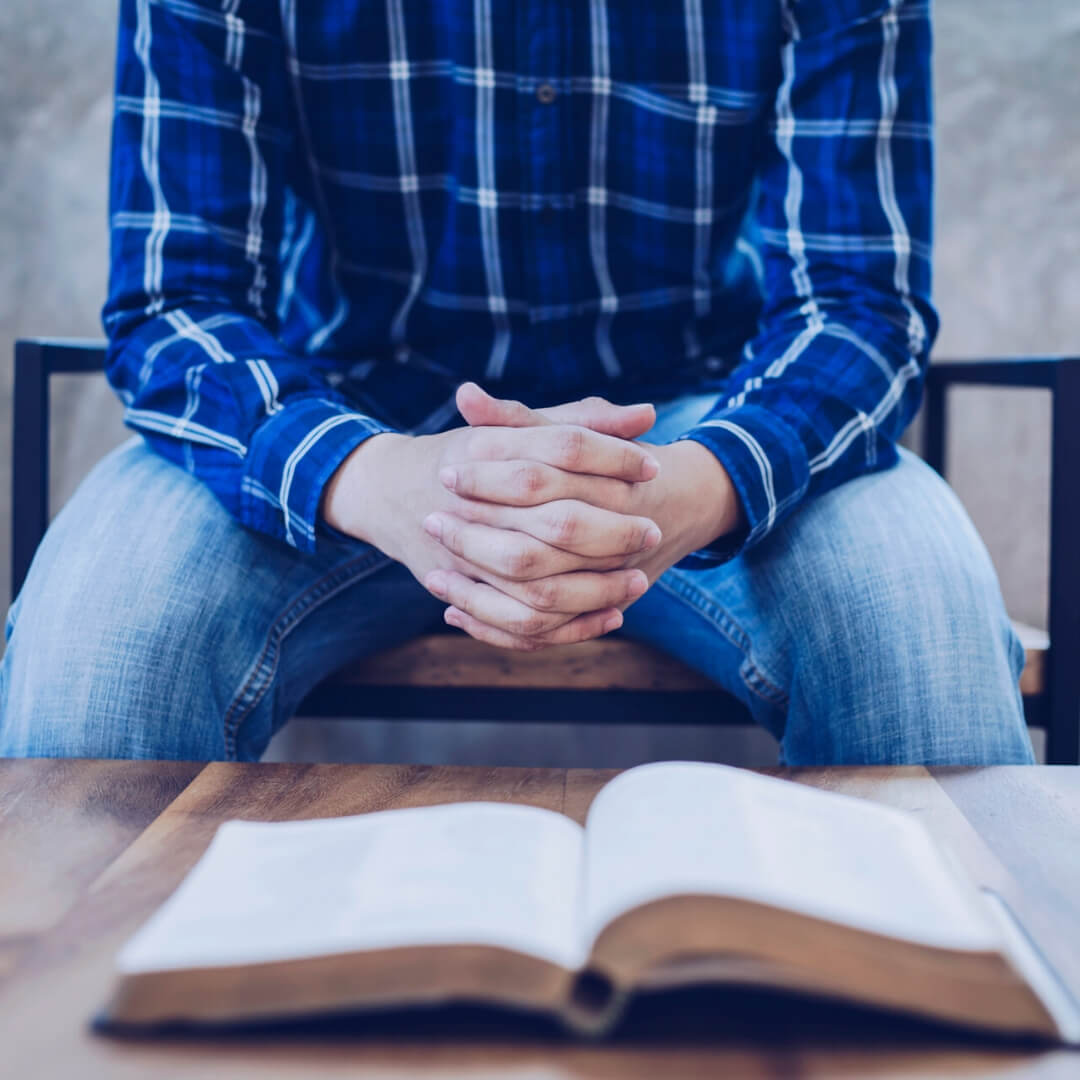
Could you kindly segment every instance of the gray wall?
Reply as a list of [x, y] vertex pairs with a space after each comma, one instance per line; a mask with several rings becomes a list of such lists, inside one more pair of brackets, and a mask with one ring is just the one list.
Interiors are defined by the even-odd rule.
[[[937, 299], [944, 319], [938, 356], [1080, 351], [1080, 210], [1076, 179], [1080, 174], [1080, 7], [1072, 0], [939, 0], [937, 7], [937, 100], [939, 151]], [[115, 6], [102, 0], [3, 0], [0, 11], [0, 357], [9, 357], [11, 341], [20, 334], [99, 335], [98, 312], [104, 291], [106, 170]], [[1040, 393], [967, 391], [956, 397], [952, 478], [992, 551], [1014, 616], [1045, 626], [1048, 406]], [[122, 436], [117, 405], [103, 385], [68, 380], [59, 388], [54, 424], [55, 499], [63, 500], [91, 461]], [[10, 363], [0, 365], [0, 599], [6, 600], [9, 511]]]
[[[943, 320], [936, 352], [940, 357], [1037, 353], [1080, 353], [1080, 7], [1075, 0], [939, 0], [936, 6], [938, 158], [936, 296]], [[955, 396], [950, 476], [994, 556], [1013, 617], [1046, 627], [1049, 400], [1044, 392], [967, 390]]]

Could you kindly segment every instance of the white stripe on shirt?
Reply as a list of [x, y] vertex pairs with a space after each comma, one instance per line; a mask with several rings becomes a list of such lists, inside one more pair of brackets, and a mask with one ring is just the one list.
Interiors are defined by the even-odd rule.
[[[303, 95], [302, 82], [298, 75], [294, 64], [290, 63], [289, 68], [292, 78], [294, 104], [298, 120], [298, 128], [304, 147], [306, 160], [312, 179], [312, 191], [323, 221], [333, 220], [319, 179]], [[339, 270], [340, 252], [331, 230], [327, 235], [330, 245], [329, 278], [337, 297], [336, 309], [329, 321], [309, 338], [304, 348], [309, 354], [318, 352], [334, 332], [344, 323], [349, 311], [349, 301], [341, 284]], [[295, 59], [297, 52], [297, 25], [296, 0], [281, 0], [282, 14], [282, 27], [288, 58]]]
[[314, 235], [315, 223], [315, 213], [309, 208], [305, 208], [304, 222], [295, 244], [291, 247], [288, 258], [283, 264], [285, 268], [281, 281], [278, 311], [279, 318], [284, 318], [296, 295], [296, 282], [300, 264]]
[[[189, 421], [185, 427], [185, 439], [228, 450], [242, 459], [246, 456], [246, 447], [234, 438], [200, 424]], [[141, 427], [171, 435], [177, 422], [177, 415], [164, 413], [154, 410], [136, 409], [128, 408], [124, 414], [125, 420]]]
[[611, 343], [611, 324], [618, 305], [618, 298], [613, 285], [608, 264], [606, 230], [607, 200], [606, 175], [608, 126], [611, 88], [606, 0], [590, 0], [590, 20], [592, 71], [591, 87], [593, 98], [591, 122], [589, 188], [588, 194], [590, 252], [600, 294], [600, 308], [595, 331], [595, 342], [602, 366], [609, 377], [616, 378], [622, 373]]
[[487, 377], [498, 378], [503, 373], [510, 344], [510, 331], [499, 244], [498, 219], [498, 194], [495, 170], [494, 96], [494, 62], [490, 0], [474, 0], [474, 16], [477, 62], [476, 83], [476, 146], [479, 192], [479, 217], [488, 296], [488, 308], [492, 314], [495, 331], [492, 348], [486, 371]]
[[420, 198], [412, 119], [407, 42], [403, 5], [404, 0], [387, 0], [387, 14], [390, 56], [390, 71], [399, 172], [397, 188], [402, 194], [406, 228], [412, 262], [411, 280], [405, 299], [392, 320], [390, 337], [399, 359], [407, 359], [406, 332], [408, 315], [418, 296], [427, 272], [427, 251]]
[[278, 400], [279, 384], [269, 364], [263, 359], [247, 359], [246, 364], [255, 382], [258, 387], [264, 403], [265, 411], [268, 416], [280, 411], [282, 407]]
[[767, 455], [756, 439], [747, 431], [736, 423], [723, 419], [704, 420], [698, 427], [715, 427], [728, 431], [739, 439], [748, 448], [758, 467], [767, 504], [767, 511], [763, 526], [759, 521], [759, 527], [766, 532], [772, 528], [776, 518], [777, 510], [772, 467]]
[[916, 356], [922, 352], [927, 333], [924, 321], [910, 299], [909, 269], [910, 255], [912, 248], [910, 235], [896, 196], [891, 144], [894, 123], [898, 107], [898, 89], [895, 77], [895, 62], [899, 31], [896, 9], [899, 0], [892, 0], [892, 10], [882, 17], [883, 48], [879, 71], [879, 91], [882, 111], [876, 146], [876, 171], [879, 196], [891, 229], [895, 256], [894, 285], [908, 313], [909, 352]]
[[234, 362], [235, 358], [216, 337], [206, 331], [205, 326], [197, 323], [182, 309], [176, 309], [166, 313], [164, 317], [167, 323], [172, 326], [179, 338], [190, 340], [197, 344], [210, 357], [213, 362], [218, 364]]
[[[291, 452], [284, 465], [279, 496], [279, 501], [282, 508], [287, 508], [291, 486], [297, 466], [307, 452], [330, 430], [345, 423], [352, 422], [363, 422], [362, 417], [353, 413], [343, 413], [326, 418], [310, 431], [305, 436]], [[289, 514], [283, 513], [287, 543], [296, 547]]]
[[706, 62], [704, 48], [705, 35], [700, 0], [684, 0], [685, 26], [689, 74], [688, 99], [699, 106], [696, 124], [695, 185], [695, 231], [693, 261], [693, 271], [695, 286], [695, 312], [698, 317], [706, 316], [710, 310], [711, 284], [707, 264], [713, 216], [713, 162], [712, 143], [716, 109], [707, 103]]
[[[893, 233], [895, 255], [894, 284], [908, 313], [908, 347], [912, 357], [920, 354], [925, 341], [925, 325], [910, 299], [908, 271], [911, 248], [910, 237], [896, 198], [891, 149], [891, 131], [898, 104], [898, 90], [895, 79], [895, 59], [899, 29], [895, 8], [899, 0], [892, 0], [894, 10], [882, 16], [882, 55], [879, 67], [879, 92], [882, 110], [876, 150], [876, 167], [879, 197]], [[861, 411], [840, 429], [827, 447], [810, 462], [811, 474], [822, 471], [839, 458], [859, 434], [867, 432], [866, 417]], [[868, 418], [876, 428], [899, 401], [906, 384], [920, 373], [919, 365], [913, 357], [890, 380], [886, 392]], [[855, 344], [881, 368], [891, 371], [880, 351], [870, 348], [853, 330], [842, 335]]]
[[267, 169], [258, 145], [256, 135], [261, 109], [261, 94], [258, 86], [242, 75], [244, 90], [244, 112], [243, 131], [249, 154], [251, 165], [249, 188], [249, 208], [245, 249], [246, 258], [252, 264], [252, 281], [247, 294], [248, 301], [260, 318], [264, 318], [263, 295], [267, 282], [266, 270], [262, 256], [263, 229], [262, 220], [266, 205], [268, 186]]
[[793, 263], [791, 277], [796, 294], [806, 301], [801, 309], [811, 325], [824, 319], [815, 300], [810, 280], [804, 240], [801, 230], [801, 206], [803, 191], [802, 171], [794, 157], [792, 132], [795, 124], [791, 100], [791, 93], [795, 75], [795, 42], [799, 40], [799, 30], [792, 11], [793, 0], [782, 0], [782, 14], [790, 36], [782, 49], [783, 79], [777, 95], [776, 118], [779, 130], [776, 140], [777, 146], [788, 165], [788, 183], [784, 203], [785, 216], [787, 221], [786, 246]]
[[148, 301], [144, 311], [148, 315], [157, 315], [165, 304], [162, 292], [163, 270], [163, 249], [170, 225], [170, 214], [160, 180], [159, 157], [160, 126], [159, 119], [160, 96], [159, 85], [151, 63], [152, 34], [150, 4], [149, 0], [137, 0], [136, 11], [137, 24], [134, 40], [134, 49], [141, 63], [144, 75], [143, 118], [140, 159], [151, 193], [154, 210], [151, 227], [146, 237], [143, 285]]
[[[810, 460], [810, 473], [815, 474], [830, 466], [848, 447], [861, 431], [866, 430], [862, 411], [857, 415], [851, 418], [836, 434], [826, 449]], [[879, 424], [898, 401], [906, 384], [919, 373], [920, 369], [917, 361], [911, 359], [897, 372], [886, 393], [870, 415], [870, 420], [875, 427]]]

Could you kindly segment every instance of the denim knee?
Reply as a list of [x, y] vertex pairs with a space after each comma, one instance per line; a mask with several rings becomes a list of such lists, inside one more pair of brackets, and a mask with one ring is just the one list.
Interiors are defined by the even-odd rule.
[[0, 678], [0, 754], [8, 756], [207, 759], [222, 758], [224, 745], [220, 711], [213, 700], [220, 659], [213, 623], [175, 595], [156, 616], [139, 618], [140, 611], [149, 616], [148, 605], [170, 592], [169, 582], [146, 583], [135, 593], [128, 578], [98, 563], [81, 562], [63, 574], [62, 588], [53, 588], [38, 575], [29, 579], [10, 622], [10, 636]]
[[229, 595], [228, 580], [243, 580], [242, 567], [231, 567], [215, 537], [213, 521], [226, 513], [197, 482], [139, 445], [124, 447], [100, 463], [48, 531], [7, 621], [8, 643], [0, 677], [0, 754], [11, 756], [54, 756], [212, 759], [224, 756], [222, 717], [255, 644], [246, 640], [256, 628], [241, 630], [245, 608]]
[[[783, 622], [788, 658], [790, 697], [782, 750], [788, 762], [966, 764], [1021, 763], [1033, 760], [1017, 685], [1024, 655], [1009, 622], [989, 555], [951, 492], [921, 464], [906, 461], [889, 475], [870, 477], [832, 494], [849, 505], [832, 511], [825, 496], [817, 518], [794, 524], [786, 543], [799, 554], [783, 562], [782, 571], [794, 576], [785, 589]], [[824, 542], [824, 530], [846, 527], [852, 532]], [[860, 497], [860, 483], [866, 495], [876, 486], [876, 502]]]

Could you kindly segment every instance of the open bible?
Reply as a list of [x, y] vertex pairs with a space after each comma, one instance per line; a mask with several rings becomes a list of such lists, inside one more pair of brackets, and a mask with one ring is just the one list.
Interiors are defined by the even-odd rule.
[[463, 1001], [549, 1011], [580, 1032], [599, 1033], [613, 1026], [634, 991], [707, 983], [760, 984], [916, 1013], [966, 1025], [1073, 1041], [1080, 1039], [1080, 1011], [1001, 900], [974, 887], [944, 856], [918, 821], [901, 811], [716, 764], [669, 763], [637, 767], [616, 777], [595, 797], [584, 828], [557, 812], [509, 804], [464, 803], [299, 823], [226, 823], [177, 890], [121, 950], [103, 1025], [247, 1021], [320, 1012]]

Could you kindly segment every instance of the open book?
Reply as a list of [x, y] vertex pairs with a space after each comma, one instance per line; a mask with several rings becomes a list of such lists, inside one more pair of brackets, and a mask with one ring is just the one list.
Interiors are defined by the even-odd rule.
[[293, 823], [226, 823], [175, 893], [121, 950], [104, 1025], [245, 1021], [318, 1012], [451, 1001], [487, 1002], [550, 1012], [580, 1031], [596, 1033], [612, 1027], [633, 991], [719, 982], [762, 984], [903, 1010], [963, 1024], [1080, 1040], [1080, 1015], [1074, 1001], [1002, 903], [955, 872], [918, 821], [901, 811], [716, 764], [671, 763], [642, 766], [619, 775], [593, 800], [584, 829], [560, 813], [510, 804], [466, 803]]

